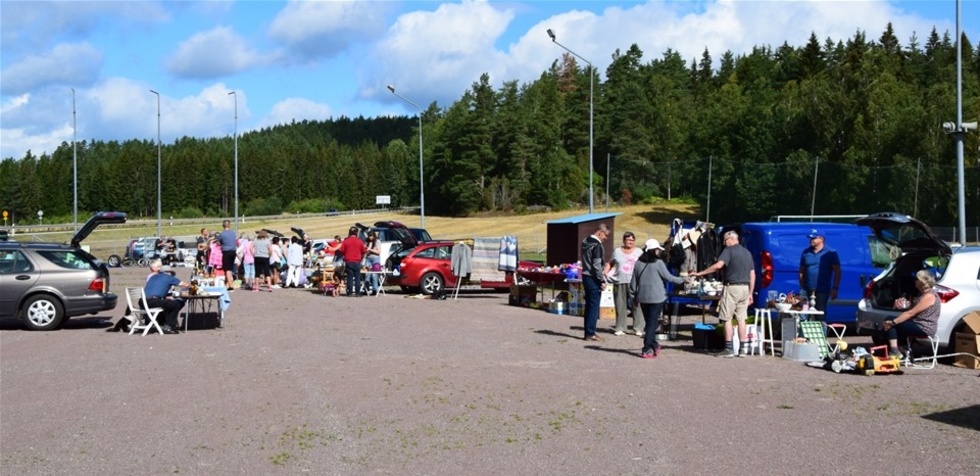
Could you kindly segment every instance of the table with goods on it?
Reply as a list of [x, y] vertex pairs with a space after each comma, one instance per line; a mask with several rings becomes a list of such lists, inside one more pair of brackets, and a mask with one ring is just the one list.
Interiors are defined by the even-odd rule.
[[[677, 340], [680, 318], [680, 310], [682, 305], [690, 305], [697, 306], [701, 311], [701, 324], [695, 326], [693, 336], [695, 340], [695, 347], [708, 348], [707, 343], [703, 340], [708, 337], [704, 335], [709, 328], [714, 333], [715, 326], [706, 324], [706, 319], [709, 309], [716, 306], [724, 289], [724, 285], [719, 281], [712, 279], [699, 279], [693, 278], [682, 285], [675, 285], [669, 282], [667, 287], [668, 296], [666, 318], [666, 332], [669, 340]], [[686, 272], [681, 275], [685, 277]]]
[[514, 281], [510, 290], [509, 304], [519, 306], [545, 310], [557, 314], [581, 315], [584, 307], [584, 298], [581, 288], [581, 268], [575, 264], [562, 264], [562, 265], [531, 268], [518, 268], [515, 273]]

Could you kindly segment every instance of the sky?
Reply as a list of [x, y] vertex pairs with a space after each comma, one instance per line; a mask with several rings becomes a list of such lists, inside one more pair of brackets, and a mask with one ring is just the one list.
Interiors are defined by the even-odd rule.
[[[62, 143], [137, 139], [156, 141], [158, 128], [164, 145], [183, 137], [222, 137], [294, 121], [418, 114], [415, 103], [424, 108], [434, 102], [444, 108], [452, 104], [486, 72], [497, 89], [504, 81], [533, 82], [566, 52], [550, 40], [546, 30], [553, 29], [557, 41], [605, 72], [614, 53], [638, 44], [647, 62], [660, 57], [669, 47], [688, 61], [699, 60], [706, 47], [716, 62], [725, 51], [744, 55], [754, 46], [804, 45], [812, 32], [820, 39], [848, 40], [859, 30], [876, 41], [890, 21], [904, 47], [914, 35], [921, 46], [933, 29], [956, 38], [956, 0], [902, 1], [815, 0], [585, 1], [219, 1], [0, 1], [0, 158], [51, 153]], [[974, 44], [980, 41], [980, 0], [961, 0], [961, 27]], [[389, 83], [404, 100], [387, 90]]]

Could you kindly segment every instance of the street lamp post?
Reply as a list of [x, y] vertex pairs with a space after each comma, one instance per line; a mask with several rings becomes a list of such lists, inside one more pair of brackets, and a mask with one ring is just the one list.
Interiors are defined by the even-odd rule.
[[424, 189], [423, 155], [422, 117], [422, 108], [416, 103], [397, 93], [394, 86], [389, 84], [387, 88], [391, 93], [403, 100], [416, 107], [419, 112], [419, 160], [420, 190], [420, 203], [421, 227], [425, 229], [425, 212]]
[[571, 54], [587, 63], [589, 67], [590, 81], [589, 137], [589, 214], [594, 212], [593, 168], [593, 158], [594, 142], [593, 129], [594, 97], [593, 93], [594, 77], [593, 67], [591, 62], [563, 45], [556, 40], [556, 36], [552, 29], [548, 29], [547, 33], [553, 42]]
[[236, 235], [237, 235], [239, 227], [238, 210], [239, 201], [238, 188], [238, 147], [237, 124], [237, 95], [235, 90], [227, 94], [234, 96], [235, 111], [234, 120], [234, 167], [234, 219]]
[[149, 91], [157, 96], [157, 116], [158, 134], [157, 143], [158, 147], [157, 170], [157, 237], [162, 237], [162, 220], [161, 197], [161, 155], [162, 147], [160, 127], [160, 94], [154, 90]]
[[77, 190], [77, 139], [75, 99], [75, 89], [71, 87], [72, 95], [73, 137], [73, 229], [76, 233], [78, 231], [77, 216], [78, 211], [77, 206], [78, 197]]

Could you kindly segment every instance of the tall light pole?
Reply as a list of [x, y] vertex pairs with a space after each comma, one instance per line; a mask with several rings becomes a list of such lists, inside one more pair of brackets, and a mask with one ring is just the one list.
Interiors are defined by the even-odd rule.
[[160, 127], [160, 94], [154, 90], [149, 91], [157, 96], [157, 118], [158, 134], [157, 143], [158, 147], [157, 170], [157, 237], [162, 237], [162, 221], [161, 198], [161, 155], [162, 147]]
[[422, 117], [422, 108], [416, 103], [397, 93], [394, 86], [390, 84], [386, 87], [391, 93], [403, 100], [414, 106], [418, 109], [419, 113], [419, 160], [420, 190], [420, 205], [421, 227], [425, 229], [425, 212], [424, 189], [423, 155]]
[[556, 36], [552, 29], [546, 31], [553, 42], [571, 54], [587, 63], [589, 67], [590, 83], [589, 135], [589, 213], [594, 213], [593, 169], [593, 155], [594, 145], [593, 126], [594, 98], [593, 94], [594, 72], [591, 62], [563, 45], [556, 40]]
[[235, 111], [234, 120], [235, 127], [234, 130], [234, 172], [234, 215], [235, 231], [237, 235], [239, 229], [238, 214], [238, 206], [239, 202], [238, 189], [238, 148], [237, 125], [237, 95], [235, 90], [227, 94], [234, 96]]
[[73, 229], [76, 233], [78, 229], [77, 204], [78, 197], [77, 190], [77, 160], [76, 111], [75, 92], [74, 88], [71, 88], [72, 94], [73, 137]]

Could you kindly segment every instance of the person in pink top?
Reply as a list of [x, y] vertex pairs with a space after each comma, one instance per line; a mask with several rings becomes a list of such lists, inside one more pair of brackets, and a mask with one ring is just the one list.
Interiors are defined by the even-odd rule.
[[243, 270], [243, 278], [244, 286], [246, 290], [258, 291], [258, 286], [255, 285], [255, 269], [254, 246], [248, 235], [243, 233], [240, 238], [237, 253], [238, 257], [240, 258]]
[[209, 273], [211, 277], [223, 275], [222, 262], [222, 255], [220, 243], [216, 240], [212, 240], [210, 243], [210, 250], [208, 259]]
[[357, 297], [361, 296], [360, 290], [361, 284], [361, 265], [364, 255], [367, 250], [365, 243], [358, 238], [358, 227], [351, 227], [349, 231], [349, 235], [341, 244], [338, 251], [343, 254], [345, 265], [347, 284], [347, 296], [353, 296]]

